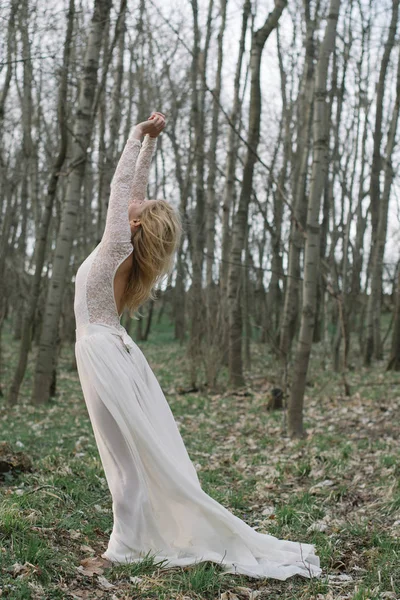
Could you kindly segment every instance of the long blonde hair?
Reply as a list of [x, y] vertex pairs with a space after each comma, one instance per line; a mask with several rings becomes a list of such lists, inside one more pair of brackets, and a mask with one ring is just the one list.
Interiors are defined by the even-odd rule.
[[157, 202], [145, 204], [140, 215], [140, 225], [132, 236], [131, 240], [134, 248], [133, 253], [133, 262], [123, 297], [123, 304], [129, 311], [130, 315], [149, 298], [155, 299], [155, 287], [165, 276], [171, 273], [173, 266], [175, 252], [179, 245], [182, 233], [182, 224], [180, 214], [166, 200], [157, 200]]

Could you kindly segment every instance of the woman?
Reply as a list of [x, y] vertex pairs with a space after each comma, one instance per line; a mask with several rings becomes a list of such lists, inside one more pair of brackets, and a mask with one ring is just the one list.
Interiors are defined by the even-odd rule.
[[157, 137], [165, 125], [164, 115], [157, 112], [133, 129], [127, 141], [113, 177], [104, 234], [100, 243], [79, 268], [76, 279], [75, 312], [77, 327], [76, 356], [79, 376], [105, 474], [112, 498], [113, 528], [104, 557], [112, 562], [136, 562], [150, 554], [158, 562], [164, 560], [166, 568], [208, 561], [219, 563], [225, 572], [238, 573], [257, 578], [268, 577], [283, 580], [296, 574], [306, 577], [320, 576], [319, 559], [312, 544], [302, 544], [259, 533], [229, 511], [202, 490], [195, 467], [190, 459], [169, 406], [158, 382], [142, 352], [119, 322], [123, 307], [136, 308], [148, 298], [154, 284], [170, 269], [181, 232], [179, 216], [165, 200], [145, 200], [148, 173]]

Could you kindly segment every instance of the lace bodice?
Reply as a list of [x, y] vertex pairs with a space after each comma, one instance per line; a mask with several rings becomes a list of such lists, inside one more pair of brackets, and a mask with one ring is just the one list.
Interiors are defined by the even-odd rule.
[[146, 189], [151, 161], [156, 145], [157, 138], [152, 138], [146, 134], [143, 143], [133, 137], [133, 129], [123, 150], [111, 183], [110, 195], [105, 228], [101, 241], [93, 251], [80, 266], [76, 275], [74, 309], [77, 328], [88, 323], [101, 323], [121, 328], [120, 321], [114, 295], [114, 276], [119, 266], [133, 251], [128, 213], [129, 206], [133, 203], [141, 203], [145, 201]]

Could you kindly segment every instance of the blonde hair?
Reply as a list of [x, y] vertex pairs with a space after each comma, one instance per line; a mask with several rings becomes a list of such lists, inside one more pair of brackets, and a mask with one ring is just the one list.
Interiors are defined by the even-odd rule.
[[182, 224], [180, 214], [166, 200], [157, 200], [156, 202], [145, 204], [140, 215], [140, 226], [132, 236], [131, 240], [134, 248], [132, 268], [127, 282], [123, 297], [123, 305], [129, 310], [130, 316], [148, 299], [155, 299], [155, 292], [154, 288], [165, 276], [171, 273], [173, 266], [175, 252], [179, 245], [182, 232]]

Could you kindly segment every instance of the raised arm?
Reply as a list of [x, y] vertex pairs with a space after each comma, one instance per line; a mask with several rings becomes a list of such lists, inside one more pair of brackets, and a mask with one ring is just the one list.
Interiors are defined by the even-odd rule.
[[104, 242], [130, 242], [131, 232], [129, 223], [128, 212], [129, 200], [132, 194], [132, 189], [135, 172], [136, 164], [141, 147], [141, 138], [140, 133], [136, 127], [132, 129], [119, 160], [111, 184], [109, 201], [105, 228], [102, 240]]
[[[113, 244], [130, 244], [132, 232], [129, 220], [129, 206], [132, 201], [134, 185], [140, 196], [145, 196], [147, 180], [152, 155], [151, 151], [156, 143], [156, 138], [165, 125], [164, 116], [159, 113], [153, 113], [148, 120], [138, 124], [131, 131], [118, 163], [111, 183], [110, 194], [105, 230], [101, 242]], [[143, 145], [143, 152], [141, 152], [143, 135], [147, 137]], [[146, 180], [144, 184], [144, 193], [142, 192], [143, 174]], [[136, 179], [136, 170], [140, 171]], [[138, 161], [139, 153], [142, 155]]]
[[157, 137], [152, 137], [147, 134], [144, 139], [136, 165], [132, 188], [132, 192], [129, 204], [135, 203], [142, 204], [145, 200], [149, 173], [153, 156], [154, 155], [157, 143]]

